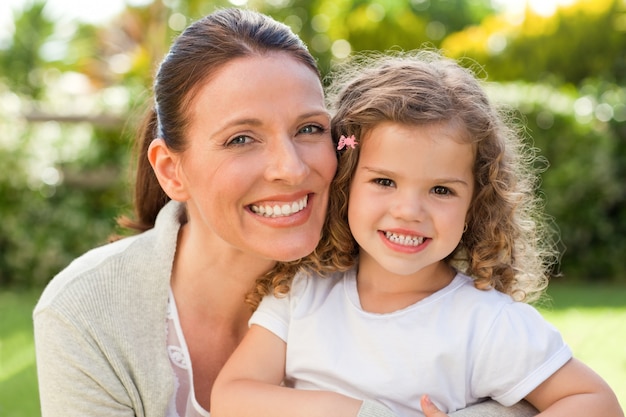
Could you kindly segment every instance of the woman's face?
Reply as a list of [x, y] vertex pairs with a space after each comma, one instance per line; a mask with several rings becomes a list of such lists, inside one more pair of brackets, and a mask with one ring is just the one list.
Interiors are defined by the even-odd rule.
[[286, 54], [275, 53], [270, 55], [239, 58], [226, 64], [202, 87], [190, 106], [190, 125], [187, 132], [188, 147], [182, 154], [176, 166], [177, 175], [184, 186], [191, 228], [203, 232], [207, 250], [219, 250], [221, 245], [268, 259], [283, 261], [298, 259], [312, 252], [319, 240], [326, 213], [330, 183], [335, 173], [337, 164], [329, 127], [329, 116], [325, 107], [322, 86], [316, 74], [308, 67]]

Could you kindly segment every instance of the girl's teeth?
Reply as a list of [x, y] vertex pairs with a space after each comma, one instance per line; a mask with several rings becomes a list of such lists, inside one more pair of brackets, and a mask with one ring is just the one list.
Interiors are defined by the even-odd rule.
[[402, 245], [409, 246], [417, 246], [423, 243], [424, 239], [423, 237], [411, 236], [393, 233], [391, 232], [385, 232], [386, 238], [392, 242]]
[[307, 207], [308, 196], [305, 197], [297, 201], [280, 205], [251, 205], [250, 207], [253, 212], [261, 215], [265, 217], [279, 217], [288, 216], [296, 213], [302, 210]]

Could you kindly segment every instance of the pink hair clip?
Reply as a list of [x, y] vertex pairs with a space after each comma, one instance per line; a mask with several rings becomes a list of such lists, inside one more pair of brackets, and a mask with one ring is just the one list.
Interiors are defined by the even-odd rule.
[[350, 137], [344, 137], [346, 136], [342, 135], [339, 140], [337, 148], [337, 150], [341, 150], [345, 147], [349, 147], [353, 149], [354, 149], [358, 143], [356, 140], [354, 135], [348, 136]]

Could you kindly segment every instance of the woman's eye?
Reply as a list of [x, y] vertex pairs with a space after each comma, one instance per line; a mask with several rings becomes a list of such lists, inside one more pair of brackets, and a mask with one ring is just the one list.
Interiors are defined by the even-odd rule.
[[233, 138], [226, 143], [226, 146], [231, 146], [242, 145], [251, 142], [252, 140], [249, 136], [241, 135]]
[[383, 187], [390, 187], [394, 186], [394, 181], [386, 178], [378, 178], [374, 180], [374, 183]]
[[311, 124], [312, 125], [307, 125], [303, 127], [299, 130], [299, 133], [306, 134], [311, 134], [322, 133], [324, 130], [324, 128], [320, 126]]

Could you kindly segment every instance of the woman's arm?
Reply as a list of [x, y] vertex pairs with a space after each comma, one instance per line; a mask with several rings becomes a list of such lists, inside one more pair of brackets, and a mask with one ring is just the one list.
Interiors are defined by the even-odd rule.
[[[211, 397], [211, 413], [212, 417], [328, 417], [342, 417], [362, 415], [383, 416], [384, 409], [377, 408], [376, 404], [347, 397], [340, 394], [323, 391], [300, 390], [288, 388], [280, 385], [284, 377], [286, 349], [286, 343], [270, 331], [258, 325], [252, 325], [247, 334], [221, 371], [214, 385]], [[390, 411], [388, 416], [394, 416]]]
[[95, 344], [86, 339], [82, 333], [59, 314], [52, 311], [36, 311], [34, 318], [35, 347], [41, 410], [42, 417], [74, 417], [83, 416], [130, 417], [135, 416], [131, 398], [109, 362]]
[[489, 400], [452, 413], [448, 416], [453, 417], [530, 417], [538, 415], [538, 410], [524, 400], [510, 407], [504, 406], [493, 400]]
[[[536, 416], [538, 412], [535, 408], [526, 401], [522, 401], [510, 407], [504, 406], [492, 400], [489, 400], [452, 413], [448, 416], [451, 417], [529, 417]], [[441, 411], [425, 396], [421, 400], [422, 409], [426, 417], [448, 417], [445, 413]]]

